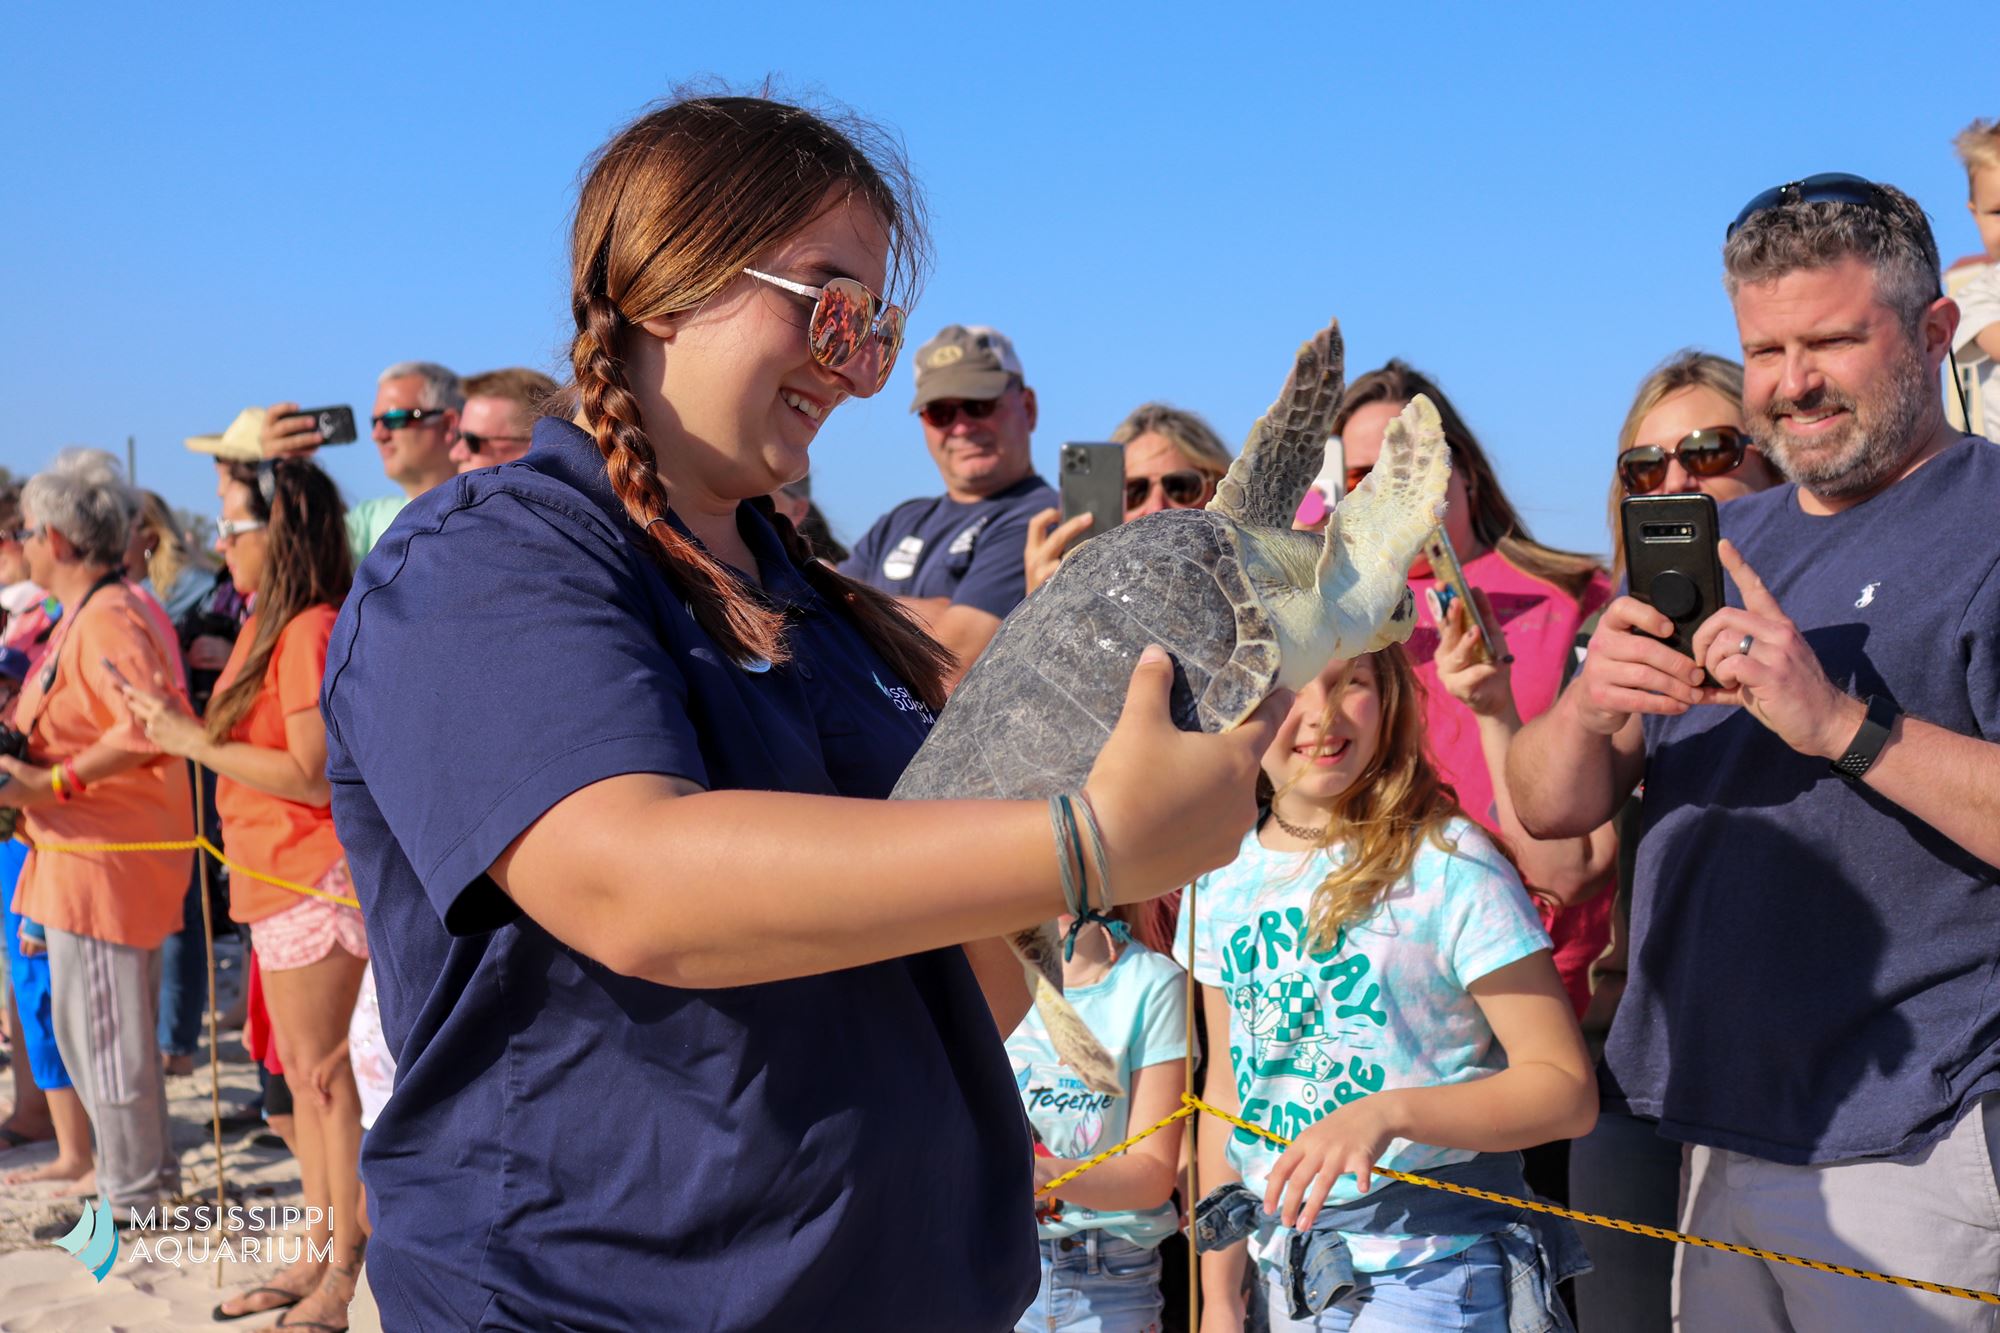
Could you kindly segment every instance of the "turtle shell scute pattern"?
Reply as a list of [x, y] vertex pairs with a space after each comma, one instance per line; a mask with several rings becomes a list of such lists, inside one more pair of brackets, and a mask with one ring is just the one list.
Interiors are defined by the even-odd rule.
[[1276, 681], [1278, 650], [1268, 617], [1247, 579], [1233, 523], [1201, 510], [1165, 511], [1114, 529], [1078, 548], [1049, 583], [1015, 609], [962, 681], [892, 794], [898, 798], [1040, 798], [1079, 787], [1118, 718], [1139, 654], [1148, 643], [1159, 642], [1173, 655], [1176, 671], [1170, 706], [1174, 722], [1184, 730], [1220, 730], [1248, 712]]

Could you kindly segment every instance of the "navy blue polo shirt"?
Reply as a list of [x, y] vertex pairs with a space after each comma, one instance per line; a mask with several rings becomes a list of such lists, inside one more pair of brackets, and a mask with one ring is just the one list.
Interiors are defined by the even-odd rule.
[[[1645, 720], [1646, 767], [1635, 875], [1628, 983], [1605, 1052], [1607, 1101], [1659, 1119], [1667, 1136], [1792, 1165], [1911, 1153], [1940, 1138], [1975, 1100], [2000, 1088], [2000, 874], [1875, 792], [1832, 775], [1826, 760], [1796, 752], [1742, 708], [1715, 706]], [[1967, 438], [1867, 502], [1831, 516], [1805, 514], [1789, 484], [1723, 506], [1719, 523], [1806, 638], [1834, 685], [1856, 696], [1887, 695], [1911, 715], [1964, 736], [2000, 742], [2000, 446]]]
[[840, 571], [892, 595], [915, 598], [947, 598], [957, 605], [969, 605], [1004, 619], [1025, 596], [1025, 549], [1028, 520], [1039, 510], [1059, 507], [1059, 495], [1037, 475], [1031, 474], [1009, 488], [978, 501], [961, 502], [947, 496], [906, 501], [878, 520], [856, 545]]
[[[739, 512], [769, 596], [786, 610], [793, 661], [759, 671], [735, 666], [708, 637], [636, 542], [591, 439], [568, 423], [544, 418], [527, 459], [457, 477], [409, 505], [362, 565], [329, 647], [324, 700], [335, 820], [366, 915], [385, 1035], [398, 1064], [395, 1094], [366, 1139], [364, 1170], [372, 1205], [371, 1280], [389, 1327], [511, 1329], [1009, 1328], [1037, 1287], [1029, 1144], [1004, 1048], [961, 949], [952, 948], [822, 975], [730, 989], [679, 990], [617, 975], [555, 940], [500, 892], [485, 872], [506, 846], [558, 800], [591, 783], [628, 772], [676, 775], [709, 787], [885, 798], [933, 721], [844, 617], [817, 596], [754, 509]], [[649, 892], [685, 893], [669, 859]]]

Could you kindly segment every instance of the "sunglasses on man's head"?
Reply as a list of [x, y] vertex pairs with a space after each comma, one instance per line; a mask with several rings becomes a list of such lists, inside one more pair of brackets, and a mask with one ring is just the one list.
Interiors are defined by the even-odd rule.
[[1840, 202], [1880, 209], [1884, 207], [1886, 198], [1879, 186], [1863, 177], [1847, 173], [1818, 174], [1767, 189], [1754, 196], [1736, 216], [1726, 229], [1725, 240], [1730, 239], [1754, 214], [1793, 203]]
[[1638, 446], [1621, 452], [1616, 463], [1622, 485], [1629, 494], [1647, 494], [1659, 488], [1666, 480], [1670, 461], [1678, 460], [1684, 471], [1693, 476], [1707, 478], [1725, 475], [1741, 465], [1752, 442], [1740, 431], [1732, 427], [1720, 426], [1695, 430], [1684, 437], [1670, 450], [1651, 445]]
[[1128, 478], [1125, 483], [1125, 506], [1128, 510], [1137, 508], [1147, 502], [1156, 483], [1170, 507], [1181, 508], [1192, 507], [1201, 502], [1209, 486], [1210, 478], [1197, 470], [1181, 470], [1162, 475], [1156, 478]]
[[374, 416], [370, 419], [375, 427], [393, 432], [444, 416], [447, 409], [437, 408], [416, 408], [412, 409], [394, 409]]
[[985, 400], [971, 399], [960, 400], [950, 399], [935, 400], [924, 405], [919, 411], [923, 419], [935, 429], [944, 430], [950, 429], [961, 413], [969, 420], [983, 420], [991, 416], [998, 406], [999, 398]]
[[887, 303], [856, 280], [839, 276], [817, 287], [785, 279], [747, 267], [742, 272], [798, 296], [812, 298], [813, 304], [807, 328], [809, 352], [817, 363], [831, 371], [839, 371], [874, 342], [880, 347], [874, 380], [865, 390], [871, 395], [883, 387], [893, 369], [904, 338], [906, 316], [900, 308]]

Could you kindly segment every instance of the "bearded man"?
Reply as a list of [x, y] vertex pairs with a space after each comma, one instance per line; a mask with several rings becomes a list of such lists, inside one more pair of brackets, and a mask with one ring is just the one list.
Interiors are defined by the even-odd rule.
[[[1690, 1146], [1683, 1229], [1720, 1240], [1991, 1292], [2000, 1264], [2000, 600], [2000, 449], [1946, 425], [1937, 376], [1959, 313], [1941, 294], [1936, 246], [1922, 211], [1902, 191], [1855, 177], [1829, 174], [1757, 195], [1728, 230], [1723, 260], [1745, 359], [1745, 417], [1759, 445], [1790, 482], [1721, 510], [1730, 605], [1701, 626], [1691, 660], [1651, 637], [1671, 630], [1664, 615], [1628, 596], [1609, 605], [1573, 684], [1511, 746], [1507, 777], [1521, 820], [1538, 837], [1580, 836], [1604, 822], [1643, 778], [1628, 981], [1599, 1077], [1608, 1105], [1659, 1120], [1661, 1134]], [[1991, 1306], [1701, 1249], [1682, 1250], [1675, 1278], [1676, 1327], [1686, 1330], [1990, 1329]]]

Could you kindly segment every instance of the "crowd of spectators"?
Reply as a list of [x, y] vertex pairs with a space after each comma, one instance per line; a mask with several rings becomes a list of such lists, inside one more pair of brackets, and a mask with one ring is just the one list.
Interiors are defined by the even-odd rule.
[[[382, 371], [369, 417], [385, 492], [348, 501], [314, 460], [320, 423], [283, 400], [188, 444], [217, 459], [213, 552], [100, 450], [68, 449], [0, 501], [0, 834], [12, 1099], [0, 1152], [53, 1138], [54, 1159], [3, 1177], [143, 1210], [183, 1188], [166, 1093], [202, 1056], [205, 906], [249, 945], [244, 1038], [327, 1244], [217, 1306], [219, 1320], [286, 1310], [284, 1327], [346, 1328], [367, 1265], [391, 1328], [495, 1316], [638, 1327], [659, 1298], [632, 1286], [649, 1267], [716, 1327], [748, 1327], [808, 1300], [836, 1313], [890, 1273], [863, 1239], [927, 1268], [875, 1327], [984, 1326], [1031, 1291], [1003, 1202], [1028, 1178], [969, 1162], [1020, 1137], [1009, 1067], [1045, 1183], [1175, 1106], [1191, 1026], [1212, 1094], [1253, 1119], [1287, 1107], [1301, 1147], [1280, 1158], [1209, 1122], [1174, 1130], [1034, 1204], [1041, 1273], [1019, 1328], [1183, 1329], [1189, 1178], [1268, 1189], [1270, 1211], [1214, 1248], [1203, 1328], [1373, 1329], [1424, 1316], [1504, 1329], [1525, 1271], [1547, 1280], [1541, 1326], [1604, 1330], [1985, 1328], [1975, 1303], [1584, 1227], [1585, 1273], [1553, 1231], [1529, 1239], [1461, 1211], [1377, 1230], [1353, 1183], [1286, 1195], [1286, 1175], [1371, 1109], [1383, 1135], [1364, 1160], [1443, 1172], [1523, 1150], [1522, 1187], [1585, 1210], [1838, 1263], [1989, 1290], [2000, 1267], [2000, 528], [2000, 124], [1978, 121], [1957, 139], [1983, 255], [1945, 266], [1924, 211], [1890, 184], [1818, 175], [1755, 195], [1719, 254], [1742, 358], [1686, 349], [1647, 371], [1594, 467], [1609, 489], [1608, 560], [1536, 541], [1467, 405], [1401, 358], [1351, 377], [1332, 424], [1331, 464], [1297, 519], [1312, 529], [1371, 475], [1392, 422], [1420, 394], [1438, 410], [1453, 466], [1442, 537], [1473, 596], [1454, 603], [1429, 556], [1408, 571], [1419, 623], [1405, 646], [1330, 668], [1274, 724], [1259, 805], [1242, 755], [1126, 732], [1123, 781], [1091, 779], [1112, 835], [1205, 836], [1221, 851], [1132, 874], [1151, 889], [1078, 937], [1067, 985], [1119, 1064], [1124, 1097], [1092, 1095], [1060, 1063], [995, 938], [1047, 896], [998, 811], [884, 812], [824, 797], [883, 797], [957, 680], [1089, 532], [1032, 465], [1039, 404], [1013, 340], [993, 327], [950, 323], [914, 351], [913, 413], [941, 490], [894, 506], [844, 549], [812, 500], [804, 444], [841, 399], [881, 391], [901, 346], [903, 313], [878, 296], [922, 251], [904, 180], [815, 117], [760, 103], [689, 147], [695, 99], [635, 123], [596, 160], [579, 206], [572, 381], [517, 367], [467, 377], [418, 359]], [[1729, 598], [1679, 654], [1667, 619], [1628, 589], [1621, 503], [1663, 493], [1716, 501]], [[1212, 500], [1232, 452], [1199, 413], [1149, 400], [1120, 421], [1126, 523]], [[730, 194], [763, 239], [735, 268], [686, 181], [755, 170], [767, 150], [819, 183], [805, 202]], [[477, 668], [547, 706], [531, 724], [453, 714], [449, 680]], [[856, 1182], [844, 1164], [929, 1134], [911, 1189]], [[1347, 1280], [1315, 1299], [1288, 1237], [1337, 1233]], [[1374, 967], [1391, 1036], [1343, 1046], [1357, 979]], [[733, 900], [732, 917], [667, 920], [647, 874], [665, 864], [675, 892]], [[1235, 782], [1250, 828], [1144, 790]], [[1224, 924], [1190, 926], [1170, 888], [1193, 880]], [[187, 842], [216, 838], [240, 873], [202, 875]], [[1420, 1095], [1481, 1084], [1477, 1115]], [[959, 915], [910, 906], [948, 878]], [[771, 407], [729, 399], [738, 366]], [[1397, 922], [1403, 951], [1362, 941]]]

